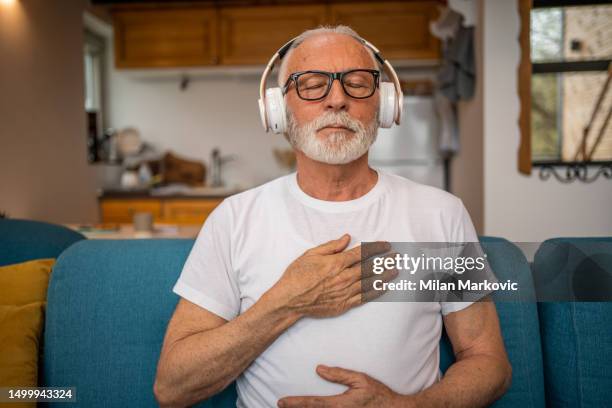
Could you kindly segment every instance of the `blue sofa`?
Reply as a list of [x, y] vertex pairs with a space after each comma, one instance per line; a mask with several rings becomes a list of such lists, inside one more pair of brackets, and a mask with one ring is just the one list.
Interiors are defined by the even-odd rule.
[[[535, 255], [533, 265], [535, 286], [541, 298], [553, 298], [562, 294], [576, 300], [575, 302], [542, 302], [538, 304], [547, 405], [555, 407], [612, 407], [610, 395], [612, 391], [612, 302], [579, 302], [586, 291], [593, 295], [606, 293], [608, 301], [612, 292], [612, 237], [604, 238], [556, 238], [543, 242]], [[555, 291], [550, 295], [551, 288]]]
[[[48, 301], [44, 341], [42, 386], [76, 386], [77, 402], [69, 406], [138, 407], [157, 406], [152, 391], [156, 366], [165, 330], [178, 299], [171, 289], [193, 244], [193, 240], [77, 240], [59, 255], [48, 290]], [[512, 388], [493, 406], [498, 407], [598, 407], [607, 405], [607, 393], [612, 387], [612, 303], [568, 303], [499, 302], [497, 306], [505, 344], [513, 369]], [[520, 280], [523, 287], [534, 287], [533, 277], [550, 274], [550, 268], [573, 267], [571, 252], [580, 246], [579, 240], [568, 239], [564, 252], [542, 245], [531, 266], [516, 246], [502, 238], [482, 237], [481, 242], [498, 277], [511, 276]], [[231, 384], [226, 390], [209, 400], [197, 405], [201, 407], [235, 407], [236, 389]], [[452, 362], [453, 356], [448, 340], [442, 336], [440, 369], [444, 372]], [[586, 256], [612, 256], [609, 245], [601, 248], [583, 244], [582, 253]], [[0, 236], [3, 235], [2, 221], [0, 221]]]
[[40, 221], [17, 219], [0, 219], [0, 266], [14, 264], [34, 259], [52, 258], [56, 258], [68, 247], [74, 243], [81, 240], [86, 239], [82, 234], [62, 226]]

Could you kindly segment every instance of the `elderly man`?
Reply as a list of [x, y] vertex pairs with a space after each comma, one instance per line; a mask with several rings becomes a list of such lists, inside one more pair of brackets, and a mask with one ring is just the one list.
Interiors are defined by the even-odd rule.
[[[476, 242], [477, 236], [462, 202], [448, 193], [368, 167], [368, 149], [377, 136], [379, 102], [378, 67], [372, 53], [350, 28], [342, 26], [307, 31], [296, 39], [282, 61], [279, 77], [287, 107], [287, 136], [297, 155], [297, 172], [226, 199], [206, 220], [173, 291], [181, 296], [166, 333], [153, 390], [161, 406], [186, 406], [211, 397], [237, 379], [238, 407], [484, 407], [503, 394], [509, 384], [511, 371], [504, 348], [493, 303], [374, 302], [362, 292], [360, 241], [380, 241], [370, 255], [388, 250], [383, 241], [446, 242]], [[457, 359], [441, 379], [439, 369], [439, 344], [443, 323]], [[314, 70], [332, 73], [358, 72], [336, 75], [306, 72]]]

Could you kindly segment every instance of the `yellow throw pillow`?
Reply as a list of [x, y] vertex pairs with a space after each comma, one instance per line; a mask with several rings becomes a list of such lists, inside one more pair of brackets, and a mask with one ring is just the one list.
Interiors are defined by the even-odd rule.
[[24, 262], [17, 264], [0, 267], [0, 305], [23, 305], [35, 302], [46, 301], [46, 297], [49, 278], [55, 259], [41, 259]]
[[[0, 267], [0, 387], [30, 387], [38, 385], [38, 374], [39, 352], [44, 325], [44, 316], [48, 283], [54, 259], [44, 259], [25, 262], [18, 264]], [[10, 403], [11, 408], [26, 407], [36, 408], [35, 402]]]
[[26, 305], [14, 306], [0, 305], [0, 360], [0, 386], [6, 387], [11, 386], [28, 387], [37, 386], [38, 378], [38, 349], [44, 322], [44, 302], [34, 302]]

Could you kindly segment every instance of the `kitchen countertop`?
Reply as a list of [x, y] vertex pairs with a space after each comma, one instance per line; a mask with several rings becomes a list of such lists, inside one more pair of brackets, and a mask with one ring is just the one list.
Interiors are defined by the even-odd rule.
[[172, 238], [181, 239], [187, 238], [191, 239], [196, 238], [202, 226], [200, 224], [188, 225], [177, 225], [171, 224], [155, 223], [151, 231], [135, 231], [134, 226], [130, 224], [116, 224], [111, 228], [99, 228], [100, 226], [91, 225], [69, 224], [63, 224], [67, 227], [83, 234], [89, 239], [123, 239]]
[[128, 189], [119, 187], [113, 188], [104, 188], [98, 190], [98, 199], [115, 198], [170, 198], [193, 199], [206, 199], [225, 198], [245, 190], [237, 187], [190, 187], [184, 186], [170, 185], [156, 188], [140, 188]]

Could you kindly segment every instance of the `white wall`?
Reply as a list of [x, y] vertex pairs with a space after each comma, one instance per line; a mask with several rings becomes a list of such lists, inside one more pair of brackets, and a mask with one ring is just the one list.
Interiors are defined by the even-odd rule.
[[10, 218], [25, 218], [60, 223], [74, 223], [93, 222], [97, 220], [97, 207], [94, 182], [95, 176], [93, 169], [86, 161], [86, 124], [83, 106], [83, 44], [82, 15], [86, 2], [82, 0], [65, 0], [60, 8], [55, 2], [35, 0], [21, 0], [11, 3], [0, 2], [0, 211], [6, 212]]
[[485, 234], [502, 236], [515, 241], [536, 241], [556, 236], [585, 236], [612, 235], [612, 180], [601, 179], [591, 184], [578, 182], [564, 184], [552, 179], [545, 181], [539, 180], [537, 168], [529, 178], [519, 174], [517, 168], [519, 100], [517, 93], [517, 69], [520, 53], [518, 38], [520, 24], [516, 0], [485, 0], [484, 5], [484, 152], [485, 200]]
[[460, 138], [460, 149], [457, 155], [452, 158], [450, 171], [451, 185], [451, 192], [461, 198], [469, 213], [476, 230], [481, 235], [484, 231], [484, 202], [483, 123], [483, 119], [482, 42], [482, 9], [478, 0], [448, 0], [448, 6], [464, 15], [464, 24], [468, 26], [474, 25], [474, 45], [476, 69], [476, 83], [473, 97], [468, 100], [460, 100], [457, 106]]
[[266, 134], [261, 127], [257, 105], [258, 78], [253, 77], [241, 78], [216, 77], [193, 80], [188, 89], [180, 91], [178, 76], [173, 78], [141, 79], [131, 77], [129, 73], [114, 71], [111, 75], [111, 89], [110, 122], [113, 127], [133, 126], [139, 129], [144, 139], [162, 150], [170, 149], [180, 155], [208, 163], [210, 152], [214, 147], [219, 147], [222, 153], [235, 155], [237, 159], [224, 166], [226, 184], [231, 185], [238, 183], [247, 186], [264, 182], [283, 173], [274, 160], [272, 151], [274, 147], [290, 147], [282, 135]]

